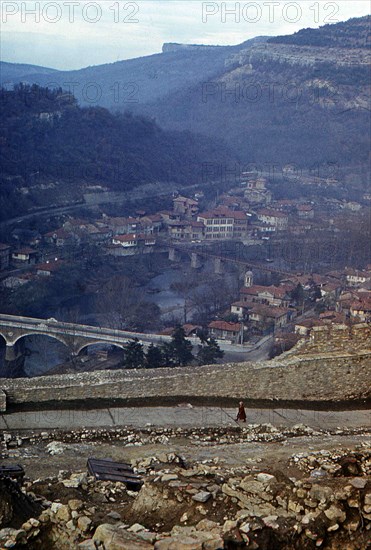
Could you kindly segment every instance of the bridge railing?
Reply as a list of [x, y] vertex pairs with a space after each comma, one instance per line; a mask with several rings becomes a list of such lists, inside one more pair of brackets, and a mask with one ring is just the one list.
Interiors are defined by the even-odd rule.
[[[63, 322], [45, 319], [21, 317], [0, 314], [0, 325], [26, 330], [31, 329], [35, 332], [74, 336], [75, 337], [88, 337], [106, 340], [110, 339], [119, 341], [137, 338], [142, 341], [161, 342], [171, 340], [171, 336], [166, 335], [143, 333], [86, 325]], [[197, 343], [199, 338], [190, 338], [193, 344]]]

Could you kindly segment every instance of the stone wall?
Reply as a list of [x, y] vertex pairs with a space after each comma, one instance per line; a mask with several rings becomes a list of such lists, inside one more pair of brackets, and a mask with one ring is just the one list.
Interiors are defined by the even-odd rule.
[[356, 355], [347, 353], [339, 354], [327, 354], [279, 359], [253, 364], [229, 364], [200, 367], [166, 368], [143, 370], [106, 371], [72, 375], [43, 377], [34, 379], [0, 380], [0, 385], [7, 395], [7, 405], [62, 403], [66, 406], [70, 403], [86, 400], [92, 400], [96, 406], [101, 399], [119, 403], [128, 403], [132, 400], [155, 400], [159, 403], [177, 402], [194, 399], [216, 401], [225, 399], [266, 400], [324, 402], [331, 401], [364, 400], [370, 397], [371, 381], [371, 351], [366, 351]]
[[325, 351], [339, 350], [355, 353], [370, 348], [371, 336], [371, 325], [366, 323], [360, 323], [355, 325], [347, 324], [331, 324], [312, 328], [310, 335], [305, 347], [304, 353], [322, 353]]
[[[240, 399], [264, 402], [274, 401], [318, 403], [356, 401], [365, 401], [371, 397], [371, 326], [366, 324], [315, 327], [307, 340], [301, 340], [295, 348], [271, 361], [194, 367], [107, 371], [58, 376], [47, 376], [30, 379], [0, 379], [0, 388], [5, 392], [7, 405], [52, 406], [75, 406], [83, 401], [87, 405], [96, 407], [103, 403], [128, 404], [139, 401], [161, 405], [184, 401], [217, 403], [222, 401]], [[0, 411], [4, 406], [4, 398], [0, 391]]]

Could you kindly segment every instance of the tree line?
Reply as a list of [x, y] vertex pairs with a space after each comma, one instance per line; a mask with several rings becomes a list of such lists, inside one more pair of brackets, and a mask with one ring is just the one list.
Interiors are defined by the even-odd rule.
[[219, 359], [223, 358], [224, 353], [220, 348], [216, 340], [205, 332], [201, 330], [198, 334], [200, 342], [196, 356], [192, 351], [193, 347], [191, 342], [186, 337], [183, 326], [177, 325], [175, 328], [170, 342], [165, 342], [157, 346], [152, 343], [146, 352], [137, 338], [133, 339], [124, 346], [124, 359], [121, 367], [131, 369], [144, 368], [175, 367], [191, 365], [195, 364], [202, 365], [215, 363]]

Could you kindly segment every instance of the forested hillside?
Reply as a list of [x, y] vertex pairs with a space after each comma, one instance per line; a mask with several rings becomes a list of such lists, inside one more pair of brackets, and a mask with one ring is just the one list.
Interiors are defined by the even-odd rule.
[[[290, 36], [258, 37], [235, 46], [212, 47], [176, 44], [165, 44], [160, 54], [67, 72], [58, 71], [51, 75], [30, 73], [22, 76], [20, 70], [12, 82], [42, 82], [75, 83], [75, 95], [79, 105], [90, 103], [93, 108], [80, 111], [75, 104], [64, 110], [62, 117], [53, 117], [53, 123], [34, 119], [30, 136], [23, 135], [30, 120], [16, 128], [16, 136], [33, 155], [22, 165], [59, 174], [76, 165], [80, 168], [94, 166], [88, 173], [105, 172], [104, 180], [116, 187], [149, 178], [175, 177], [180, 181], [194, 177], [194, 165], [202, 158], [207, 162], [223, 162], [223, 149], [209, 141], [223, 139], [243, 165], [264, 165], [267, 170], [290, 163], [305, 169], [319, 169], [326, 164], [344, 169], [361, 185], [366, 186], [365, 169], [369, 164], [370, 120], [370, 48], [369, 35], [370, 17], [363, 17], [314, 29], [304, 29]], [[123, 178], [116, 182], [109, 174], [118, 161], [123, 163]], [[204, 140], [173, 132], [183, 130], [206, 136]], [[113, 113], [121, 112], [121, 116], [113, 117], [107, 112], [99, 110], [98, 106], [108, 106]], [[6, 146], [8, 152], [19, 146], [8, 139]], [[5, 168], [14, 176], [14, 171], [8, 161]], [[32, 146], [37, 131], [40, 145]], [[129, 112], [146, 118], [131, 118]], [[47, 138], [50, 150], [45, 154]]]
[[194, 184], [202, 180], [202, 167], [204, 162], [220, 162], [227, 159], [226, 146], [208, 138], [193, 135], [188, 132], [164, 131], [151, 119], [130, 114], [113, 114], [101, 107], [80, 108], [73, 96], [60, 89], [52, 91], [35, 86], [21, 86], [12, 91], [2, 90], [0, 97], [0, 116], [2, 121], [0, 132], [1, 204], [2, 217], [15, 212], [28, 194], [28, 189], [37, 183], [46, 185], [55, 180], [70, 182], [82, 187], [87, 184], [102, 184], [115, 191], [128, 191], [141, 184], [153, 182], [175, 182], [181, 185]]
[[370, 32], [371, 16], [351, 19], [345, 22], [340, 22], [336, 24], [327, 24], [319, 29], [312, 29], [310, 28], [302, 29], [291, 35], [279, 36], [268, 39], [268, 43], [275, 43], [297, 45], [303, 45], [327, 47], [356, 48], [370, 48]]

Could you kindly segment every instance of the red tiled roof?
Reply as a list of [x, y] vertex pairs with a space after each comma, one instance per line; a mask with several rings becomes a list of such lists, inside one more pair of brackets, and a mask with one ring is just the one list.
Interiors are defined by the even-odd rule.
[[357, 310], [361, 310], [370, 311], [371, 309], [371, 296], [366, 296], [359, 301], [351, 303], [351, 308]]
[[212, 321], [208, 326], [215, 329], [231, 332], [237, 332], [239, 331], [241, 327], [239, 323], [234, 323], [223, 321]]
[[243, 287], [240, 292], [248, 295], [257, 296], [262, 293], [267, 292], [271, 293], [275, 297], [282, 298], [286, 295], [288, 291], [286, 285], [281, 287], [269, 286], [253, 285], [250, 287]]
[[56, 261], [43, 263], [36, 266], [36, 269], [39, 271], [49, 271], [51, 272], [56, 271], [60, 268], [63, 263], [62, 261], [58, 260]]
[[207, 219], [220, 218], [227, 218], [225, 217], [242, 220], [247, 220], [247, 214], [242, 211], [236, 211], [232, 210], [227, 207], [223, 206], [216, 207], [216, 209], [199, 214], [199, 217]]
[[255, 302], [252, 306], [251, 313], [254, 313], [273, 318], [279, 318], [285, 315], [289, 312], [289, 309], [277, 307], [273, 307], [261, 304], [255, 304]]

